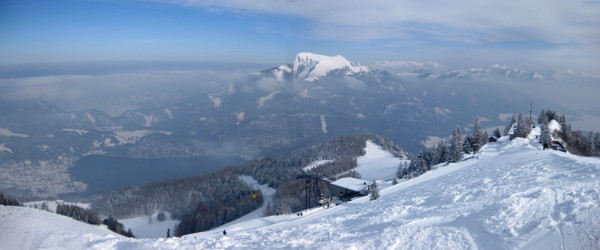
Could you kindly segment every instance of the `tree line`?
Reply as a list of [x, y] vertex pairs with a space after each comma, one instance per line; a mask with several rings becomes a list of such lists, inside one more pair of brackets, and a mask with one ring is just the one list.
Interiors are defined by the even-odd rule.
[[89, 209], [82, 208], [74, 205], [64, 204], [58, 204], [56, 208], [56, 213], [62, 215], [73, 218], [73, 219], [84, 222], [90, 224], [97, 225], [102, 222], [97, 213]]
[[398, 168], [396, 175], [399, 178], [404, 178], [408, 179], [416, 177], [430, 170], [432, 166], [444, 163], [454, 163], [460, 161], [463, 157], [464, 154], [470, 154], [478, 152], [488, 141], [488, 135], [481, 127], [479, 118], [477, 118], [474, 124], [472, 133], [465, 136], [464, 140], [460, 129], [458, 126], [452, 131], [451, 138], [449, 142], [442, 141], [433, 147], [421, 151], [415, 154], [409, 155], [410, 163], [401, 164]]
[[9, 206], [22, 206], [22, 204], [15, 198], [10, 196], [6, 196], [2, 193], [0, 191], [0, 205]]
[[[432, 166], [445, 163], [455, 163], [462, 159], [464, 154], [472, 154], [478, 152], [488, 141], [489, 136], [481, 127], [479, 118], [476, 118], [473, 128], [473, 132], [470, 135], [466, 135], [463, 141], [460, 128], [457, 126], [452, 132], [450, 141], [447, 143], [443, 141], [431, 148], [409, 155], [410, 164], [403, 164], [398, 167], [396, 176], [399, 178], [413, 178], [422, 174], [430, 170]], [[600, 133], [587, 132], [577, 131], [573, 131], [564, 114], [559, 114], [558, 112], [550, 110], [542, 110], [538, 116], [537, 121], [540, 127], [540, 135], [538, 139], [541, 144], [550, 145], [552, 140], [558, 140], [562, 141], [571, 153], [584, 156], [600, 156]], [[493, 131], [493, 137], [497, 139], [504, 135], [509, 137], [511, 140], [517, 138], [527, 138], [535, 126], [532, 117], [520, 113], [513, 115], [502, 133], [497, 129]], [[560, 126], [560, 130], [550, 132], [548, 127], [551, 120], [555, 120]]]

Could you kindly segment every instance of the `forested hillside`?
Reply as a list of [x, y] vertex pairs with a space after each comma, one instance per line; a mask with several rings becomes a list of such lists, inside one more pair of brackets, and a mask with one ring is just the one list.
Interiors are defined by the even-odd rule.
[[[367, 135], [360, 136], [341, 137], [328, 142], [294, 151], [289, 157], [278, 157], [264, 158], [229, 168], [204, 176], [173, 180], [150, 184], [142, 187], [128, 188], [111, 194], [94, 202], [93, 207], [99, 210], [101, 214], [123, 218], [150, 214], [156, 211], [168, 211], [181, 221], [178, 227], [178, 233], [185, 234], [206, 230], [231, 221], [260, 207], [263, 201], [263, 197], [259, 190], [255, 190], [239, 179], [240, 175], [252, 176], [261, 184], [266, 184], [277, 189], [274, 199], [265, 212], [269, 214], [297, 211], [304, 208], [304, 180], [296, 178], [303, 172], [303, 168], [315, 161], [326, 160], [330, 162], [311, 170], [334, 179], [356, 167], [356, 157], [363, 155], [367, 139], [371, 140], [397, 157], [404, 157], [405, 153], [395, 144], [380, 137]], [[321, 192], [328, 192], [326, 183], [321, 183]]]
[[[240, 174], [252, 176], [261, 183], [267, 183], [278, 190], [267, 208], [266, 215], [295, 212], [305, 209], [306, 185], [304, 180], [297, 177], [303, 172], [303, 168], [316, 161], [329, 161], [308, 171], [333, 180], [343, 177], [349, 176], [361, 178], [353, 169], [357, 167], [356, 158], [362, 155], [368, 139], [388, 151], [393, 155], [400, 158], [406, 158], [406, 153], [394, 143], [379, 136], [364, 135], [362, 136], [350, 136], [337, 138], [329, 142], [320, 144], [295, 151], [290, 158], [269, 158], [248, 163], [237, 168]], [[309, 203], [316, 205], [320, 193], [330, 197], [329, 186], [326, 181], [318, 180], [318, 189], [309, 190]]]
[[[235, 219], [258, 208], [262, 203], [262, 196], [258, 190], [254, 190], [242, 181], [238, 177], [230, 168], [209, 175], [154, 183], [137, 188], [128, 188], [99, 199], [92, 204], [93, 208], [99, 210], [101, 214], [114, 216], [118, 218], [124, 218], [151, 214], [157, 211], [171, 211], [174, 217], [180, 218], [187, 214], [198, 211], [206, 218], [200, 228], [207, 229]], [[256, 193], [256, 198], [251, 198], [252, 193]]]

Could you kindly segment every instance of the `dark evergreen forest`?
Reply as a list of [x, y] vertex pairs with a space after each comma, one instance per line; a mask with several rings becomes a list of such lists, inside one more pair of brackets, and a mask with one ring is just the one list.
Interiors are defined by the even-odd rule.
[[[263, 202], [263, 196], [260, 190], [255, 190], [239, 179], [239, 175], [251, 176], [261, 184], [266, 184], [277, 190], [274, 199], [268, 205], [266, 215], [296, 212], [305, 208], [305, 180], [297, 177], [303, 172], [302, 168], [316, 160], [332, 160], [332, 162], [311, 170], [331, 180], [355, 174], [350, 170], [356, 167], [356, 157], [363, 155], [367, 139], [372, 141], [399, 157], [405, 157], [405, 152], [395, 144], [378, 136], [351, 136], [338, 138], [328, 142], [294, 151], [289, 157], [267, 157], [218, 171], [208, 175], [153, 183], [140, 187], [127, 188], [104, 197], [94, 202], [92, 206], [106, 216], [110, 215], [119, 218], [147, 215], [157, 211], [170, 211], [174, 217], [181, 221], [177, 228], [177, 234], [187, 234], [207, 230], [234, 220], [260, 207]], [[319, 190], [311, 190], [312, 204], [317, 204], [318, 191], [329, 196], [328, 186], [324, 180], [318, 184]]]

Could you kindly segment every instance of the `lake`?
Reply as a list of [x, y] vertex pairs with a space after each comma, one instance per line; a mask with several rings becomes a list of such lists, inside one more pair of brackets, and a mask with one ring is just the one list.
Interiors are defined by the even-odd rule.
[[140, 186], [151, 182], [195, 176], [207, 174], [228, 166], [240, 164], [246, 161], [242, 158], [237, 156], [212, 156], [190, 157], [154, 158], [131, 158], [95, 155], [83, 157], [74, 164], [76, 165], [68, 170], [74, 179], [88, 184], [88, 188], [87, 193], [101, 193], [121, 189], [128, 186]]

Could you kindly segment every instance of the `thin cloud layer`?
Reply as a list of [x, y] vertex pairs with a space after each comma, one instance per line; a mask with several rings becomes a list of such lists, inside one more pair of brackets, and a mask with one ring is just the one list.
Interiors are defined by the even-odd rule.
[[234, 71], [226, 73], [212, 70], [155, 70], [149, 71], [97, 74], [99, 75], [80, 75], [74, 74], [19, 77], [15, 78], [0, 78], [0, 101], [43, 101], [51, 103], [69, 111], [78, 111], [88, 109], [99, 109], [107, 112], [112, 115], [118, 115], [125, 111], [130, 110], [149, 103], [171, 102], [177, 100], [183, 100], [187, 98], [195, 98], [226, 89], [228, 83], [241, 82], [247, 81], [249, 75], [245, 72]]
[[599, 1], [575, 0], [564, 1], [559, 0], [503, 1], [476, 1], [472, 0], [450, 1], [372, 1], [368, 2], [353, 0], [313, 1], [254, 1], [232, 0], [228, 1], [184, 0], [166, 0], [166, 2], [191, 6], [197, 6], [210, 9], [297, 16], [306, 19], [314, 24], [312, 32], [315, 38], [352, 40], [398, 38], [420, 36], [450, 41], [460, 41], [474, 43], [522, 40], [537, 40], [552, 43], [574, 43], [587, 44], [597, 42], [599, 38], [599, 33], [597, 28], [600, 24], [600, 5]]
[[[600, 2], [595, 0], [477, 1], [473, 0], [443, 1], [439, 0], [427, 1], [386, 0], [378, 1], [341, 0], [323, 1], [281, 1], [275, 0], [255, 1], [233, 0], [158, 0], [167, 3], [204, 9], [216, 12], [244, 15], [265, 15], [275, 17], [292, 17], [306, 23], [305, 30], [297, 30], [297, 37], [314, 41], [344, 42], [363, 42], [370, 56], [382, 55], [389, 59], [421, 58], [419, 60], [437, 60], [443, 63], [452, 64], [466, 62], [472, 65], [480, 63], [487, 64], [499, 63], [534, 69], [549, 68], [576, 69], [600, 73]], [[377, 45], [372, 42], [384, 42], [385, 46], [374, 49]], [[360, 56], [358, 50], [349, 50]], [[279, 29], [272, 33], [283, 33]]]

